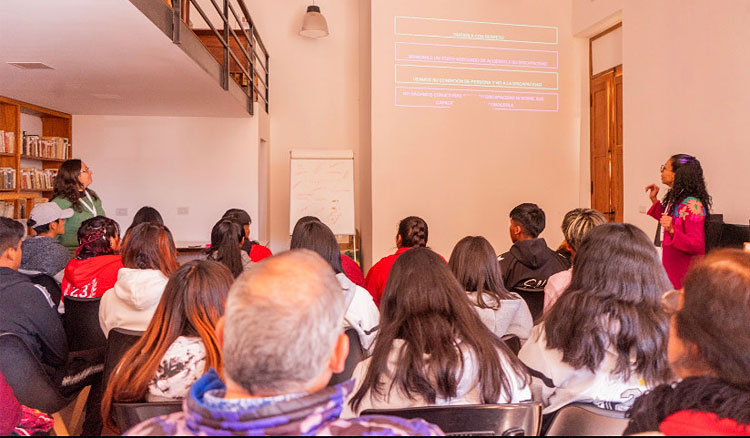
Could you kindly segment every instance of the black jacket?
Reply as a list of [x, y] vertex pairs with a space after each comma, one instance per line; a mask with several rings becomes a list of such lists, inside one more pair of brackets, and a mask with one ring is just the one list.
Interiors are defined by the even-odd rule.
[[548, 248], [544, 239], [540, 238], [530, 240], [518, 241], [512, 246], [509, 252], [502, 254], [499, 258], [504, 284], [508, 290], [519, 292], [543, 292], [549, 277], [561, 271], [567, 270], [570, 266], [569, 262], [561, 255]]
[[35, 285], [28, 277], [12, 269], [3, 267], [0, 271], [0, 332], [10, 332], [19, 335], [39, 360], [45, 365], [53, 369], [64, 367], [66, 363], [68, 353], [67, 342], [61, 318], [54, 307], [53, 303], [43, 287]]

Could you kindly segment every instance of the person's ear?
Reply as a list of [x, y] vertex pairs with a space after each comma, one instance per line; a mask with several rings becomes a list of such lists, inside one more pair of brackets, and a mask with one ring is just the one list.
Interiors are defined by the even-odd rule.
[[241, 240], [239, 245], [240, 247], [241, 248], [244, 244], [246, 240], [246, 237], [243, 236]]
[[346, 361], [349, 351], [349, 337], [343, 332], [338, 338], [334, 348], [334, 350], [329, 360], [328, 367], [333, 374], [344, 372]]
[[223, 350], [224, 340], [225, 317], [223, 316], [222, 316], [217, 323], [215, 329], [215, 331], [217, 339], [217, 343], [220, 350]]
[[401, 248], [402, 244], [403, 244], [403, 240], [401, 235], [397, 235], [396, 241], [397, 247], [397, 248]]

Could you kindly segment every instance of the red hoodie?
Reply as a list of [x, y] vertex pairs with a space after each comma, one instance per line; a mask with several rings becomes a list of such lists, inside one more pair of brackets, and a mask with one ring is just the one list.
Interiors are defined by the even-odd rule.
[[365, 282], [366, 282], [366, 288], [372, 296], [375, 303], [379, 308], [380, 304], [380, 300], [384, 291], [391, 269], [399, 256], [411, 248], [412, 247], [402, 247], [397, 250], [395, 254], [390, 255], [383, 258], [369, 269]]
[[64, 277], [62, 284], [63, 296], [70, 296], [82, 298], [96, 298], [100, 297], [108, 290], [112, 288], [117, 280], [118, 272], [123, 267], [121, 256], [117, 255], [105, 255], [83, 260], [72, 259], [65, 269]]
[[741, 424], [734, 420], [729, 418], [725, 418], [719, 419], [715, 413], [703, 412], [693, 412], [688, 410], [684, 410], [675, 413], [667, 417], [661, 424], [659, 428], [660, 432], [668, 436], [746, 436], [750, 435], [750, 425]]

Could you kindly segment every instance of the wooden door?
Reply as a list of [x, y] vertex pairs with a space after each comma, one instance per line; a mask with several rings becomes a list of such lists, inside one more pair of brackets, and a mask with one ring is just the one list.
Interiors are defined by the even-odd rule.
[[622, 84], [622, 66], [602, 73], [592, 78], [590, 83], [591, 103], [590, 115], [591, 121], [591, 201], [592, 208], [599, 210], [612, 222], [623, 222], [623, 163]]

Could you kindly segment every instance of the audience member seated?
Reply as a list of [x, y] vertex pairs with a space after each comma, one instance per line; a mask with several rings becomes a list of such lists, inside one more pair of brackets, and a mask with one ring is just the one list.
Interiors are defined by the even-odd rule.
[[709, 254], [690, 269], [682, 284], [685, 289], [665, 294], [663, 301], [671, 318], [669, 341], [669, 361], [673, 371], [682, 381], [672, 385], [662, 385], [636, 400], [630, 414], [630, 423], [625, 432], [629, 434], [658, 431], [666, 435], [718, 435], [729, 436], [750, 435], [750, 311], [750, 254], [737, 250], [721, 250]]
[[[563, 232], [565, 239], [563, 245], [566, 251], [570, 256], [571, 262], [574, 262], [576, 251], [579, 247], [585, 235], [594, 227], [603, 224], [607, 222], [606, 218], [596, 210], [592, 209], [578, 208], [567, 213], [563, 222], [566, 226], [564, 227]], [[567, 270], [558, 272], [550, 277], [544, 289], [544, 312], [548, 311], [551, 306], [569, 285], [572, 277], [572, 266]]]
[[398, 258], [406, 251], [414, 247], [426, 247], [428, 238], [428, 228], [427, 224], [422, 218], [411, 216], [402, 220], [399, 224], [396, 240], [397, 252], [383, 258], [369, 269], [366, 279], [366, 287], [372, 296], [376, 305], [380, 307], [381, 297], [385, 289], [388, 278], [392, 267]]
[[144, 206], [137, 211], [131, 224], [126, 233], [128, 232], [136, 226], [142, 223], [152, 223], [160, 225], [164, 225], [163, 219], [160, 213], [154, 207]]
[[63, 296], [69, 296], [81, 298], [99, 298], [108, 290], [114, 287], [120, 270], [123, 266], [121, 257], [118, 253], [120, 249], [120, 235], [118, 223], [111, 219], [98, 215], [83, 222], [78, 231], [78, 238], [79, 246], [74, 259], [70, 261], [65, 269], [62, 285]]
[[47, 435], [54, 425], [53, 420], [48, 415], [27, 407], [20, 404], [16, 398], [12, 388], [8, 385], [0, 372], [0, 436], [20, 436]]
[[354, 377], [358, 383], [358, 389], [347, 406], [345, 416], [368, 409], [388, 409], [440, 405], [494, 403], [512, 403], [531, 399], [529, 380], [522, 365], [504, 343], [483, 324], [466, 296], [466, 292], [453, 275], [441, 256], [426, 248], [416, 248], [403, 254], [394, 264], [382, 300], [381, 324], [372, 357], [360, 363], [354, 371]]
[[249, 256], [253, 262], [258, 262], [273, 255], [270, 249], [251, 239], [250, 227], [251, 223], [251, 218], [245, 210], [233, 208], [224, 213], [222, 219], [228, 219], [233, 221], [243, 228], [245, 237], [242, 248]]
[[670, 283], [653, 245], [643, 231], [630, 224], [605, 224], [590, 230], [577, 253], [570, 286], [544, 316], [543, 322], [535, 327], [531, 336], [519, 352], [519, 357], [531, 371], [535, 398], [543, 401], [545, 414], [551, 413], [570, 403], [577, 402], [591, 403], [601, 408], [622, 411], [628, 410], [634, 399], [650, 388], [670, 381], [671, 375], [667, 362], [667, 341], [669, 320], [661, 305], [661, 295], [670, 288]]
[[[546, 240], [538, 237], [545, 228], [545, 212], [535, 204], [525, 203], [514, 208], [510, 213], [510, 235], [513, 245], [510, 250], [499, 257], [500, 265], [504, 284], [509, 290], [520, 293], [528, 303], [533, 317], [537, 318], [541, 313], [543, 306], [543, 298], [544, 288], [551, 275], [569, 268], [569, 263], [564, 257], [547, 247]], [[540, 294], [538, 301], [532, 298]]]
[[107, 336], [112, 328], [120, 328], [137, 331], [145, 331], [151, 320], [161, 298], [169, 277], [178, 267], [174, 242], [171, 232], [164, 226], [151, 223], [143, 223], [138, 225], [127, 234], [122, 246], [122, 262], [125, 267], [119, 270], [117, 281], [113, 288], [103, 295], [100, 306], [99, 319], [103, 333]]
[[[32, 283], [28, 277], [17, 272], [22, 258], [21, 240], [24, 234], [24, 226], [11, 218], [0, 217], [0, 303], [0, 332], [14, 333], [21, 338], [64, 394], [75, 394], [85, 386], [95, 383], [101, 376], [92, 369], [95, 361], [93, 357], [69, 357], [67, 340], [61, 319], [49, 295], [44, 287]], [[86, 420], [83, 427], [84, 435], [98, 435], [101, 431], [101, 423], [97, 415], [90, 415], [93, 406], [98, 406], [97, 395], [93, 391], [88, 401]]]
[[221, 353], [216, 340], [215, 327], [224, 312], [226, 297], [234, 279], [228, 268], [217, 262], [196, 260], [180, 267], [169, 280], [153, 318], [142, 338], [125, 354], [110, 378], [102, 404], [102, 416], [110, 428], [117, 430], [110, 417], [112, 402], [150, 402], [184, 399], [194, 382], [211, 368], [222, 369]]
[[423, 421], [377, 416], [346, 420], [339, 419], [342, 406], [355, 382], [349, 381], [336, 386], [326, 387], [332, 375], [343, 370], [348, 351], [348, 338], [343, 332], [345, 304], [340, 285], [329, 265], [316, 254], [306, 250], [294, 250], [262, 261], [238, 278], [230, 290], [225, 317], [217, 326], [217, 338], [223, 354], [224, 368], [223, 381], [213, 369], [193, 385], [181, 412], [149, 420], [130, 430], [129, 435], [434, 435], [442, 434], [440, 429]]
[[[366, 288], [365, 278], [359, 264], [350, 257], [344, 253], [341, 253], [341, 262], [345, 275], [353, 282], [357, 285]], [[322, 222], [319, 218], [312, 216], [306, 216], [299, 219], [295, 225], [295, 229], [308, 221], [314, 221], [322, 223]]]
[[0, 217], [0, 303], [0, 332], [9, 332], [17, 334], [27, 345], [52, 376], [57, 368], [64, 368], [68, 354], [66, 337], [61, 319], [49, 295], [44, 287], [35, 284], [26, 276], [17, 272], [22, 258], [22, 239], [24, 235], [24, 225], [12, 219]]
[[323, 222], [309, 221], [295, 228], [291, 240], [291, 249], [309, 249], [319, 254], [331, 266], [334, 271], [343, 291], [345, 302], [345, 312], [344, 329], [352, 328], [356, 330], [361, 344], [365, 351], [370, 352], [377, 332], [380, 317], [379, 312], [367, 290], [355, 284], [347, 277], [343, 271], [338, 243], [332, 231]]
[[28, 238], [23, 242], [22, 247], [23, 256], [20, 268], [21, 270], [47, 274], [61, 282], [64, 270], [71, 258], [70, 252], [58, 241], [57, 236], [64, 234], [65, 230], [65, 219], [72, 217], [74, 213], [72, 209], [63, 210], [55, 203], [47, 202], [35, 206], [30, 213], [27, 225], [33, 229], [36, 235]]
[[489, 241], [480, 236], [468, 236], [459, 241], [453, 250], [449, 262], [449, 267], [465, 291], [483, 323], [498, 337], [502, 337], [508, 334], [517, 335], [522, 343], [527, 340], [533, 326], [532, 318], [526, 303], [519, 295], [507, 291], [503, 285], [499, 265], [496, 259], [496, 253]]
[[207, 258], [221, 263], [228, 267], [234, 276], [238, 277], [244, 270], [248, 269], [253, 262], [246, 252], [241, 249], [246, 237], [241, 226], [231, 220], [226, 219], [222, 219], [212, 228], [211, 235], [211, 245], [207, 252]]

